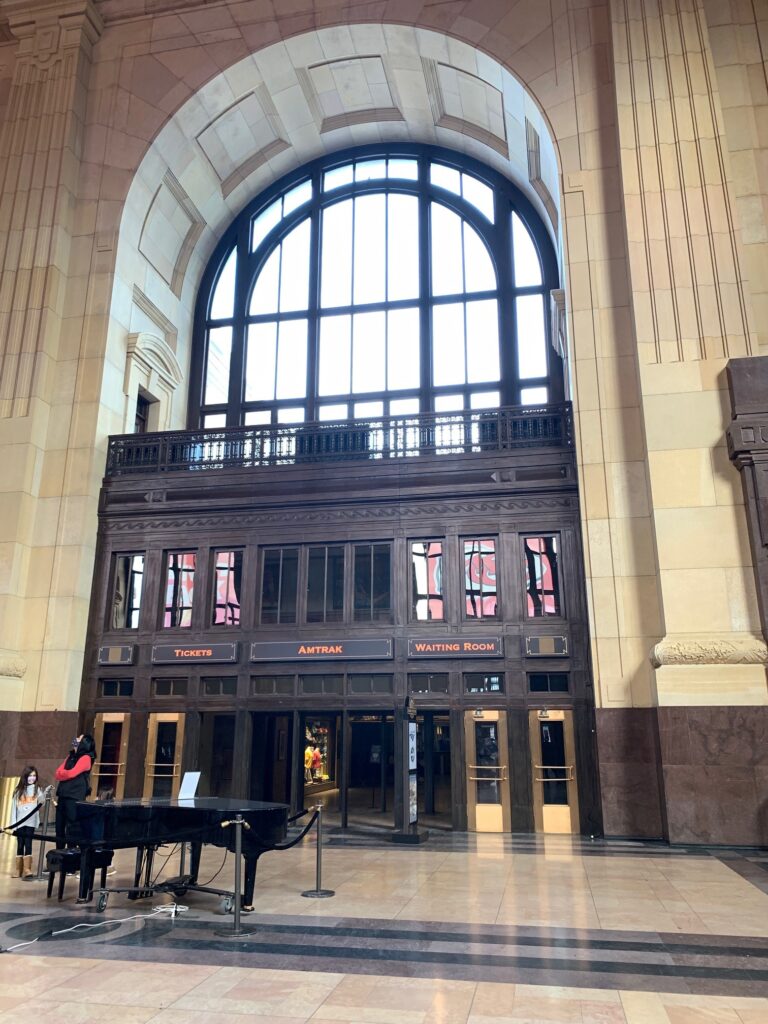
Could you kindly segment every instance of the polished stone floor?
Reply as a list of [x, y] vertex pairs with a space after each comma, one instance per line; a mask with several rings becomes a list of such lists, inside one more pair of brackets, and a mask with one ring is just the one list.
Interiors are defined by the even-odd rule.
[[[324, 848], [322, 884], [337, 894], [321, 901], [300, 895], [315, 884], [316, 845], [311, 837], [295, 848], [262, 856], [257, 880], [256, 913], [242, 919], [249, 934], [232, 936], [233, 916], [222, 914], [216, 897], [190, 891], [177, 901], [187, 908], [173, 917], [158, 908], [174, 902], [169, 894], [135, 902], [113, 893], [105, 912], [75, 905], [76, 882], [68, 878], [63, 902], [46, 899], [44, 882], [10, 879], [12, 841], [0, 841], [0, 1006], [0, 1023], [25, 1017], [41, 1022], [155, 1022], [159, 1024], [240, 1024], [246, 1015], [279, 1022], [332, 1021], [372, 1024], [560, 1024], [768, 1024], [768, 853], [549, 837], [522, 837], [436, 833], [421, 847], [394, 846], [376, 832], [329, 832]], [[232, 883], [232, 857], [206, 847], [200, 881], [227, 889]], [[134, 854], [120, 851], [108, 887], [130, 884]], [[162, 877], [177, 873], [178, 853], [169, 851], [155, 863]]]

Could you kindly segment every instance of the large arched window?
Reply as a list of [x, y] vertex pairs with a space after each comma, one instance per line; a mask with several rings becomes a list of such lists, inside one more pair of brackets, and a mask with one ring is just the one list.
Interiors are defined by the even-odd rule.
[[510, 182], [478, 163], [445, 150], [403, 145], [346, 151], [307, 166], [279, 182], [243, 211], [224, 236], [204, 276], [197, 307], [190, 402], [190, 427], [283, 424], [474, 410], [562, 401], [562, 362], [549, 342], [548, 292], [557, 286], [556, 261], [547, 234], [530, 204]]

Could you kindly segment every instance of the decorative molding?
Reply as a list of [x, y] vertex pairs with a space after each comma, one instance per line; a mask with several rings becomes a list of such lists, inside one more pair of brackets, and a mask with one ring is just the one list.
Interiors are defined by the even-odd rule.
[[128, 394], [128, 383], [131, 362], [135, 360], [144, 364], [148, 370], [152, 370], [159, 374], [170, 386], [175, 387], [182, 383], [184, 378], [182, 369], [169, 345], [157, 336], [143, 332], [129, 334], [127, 338], [127, 354], [124, 392]]
[[107, 533], [121, 533], [151, 530], [195, 530], [221, 527], [248, 527], [260, 525], [294, 523], [299, 524], [320, 523], [324, 524], [369, 521], [383, 521], [440, 518], [480, 514], [577, 511], [576, 497], [562, 496], [549, 498], [504, 499], [479, 501], [442, 502], [414, 504], [395, 504], [384, 507], [325, 508], [319, 509], [296, 508], [237, 513], [227, 510], [206, 515], [186, 516], [170, 513], [160, 518], [111, 519], [109, 512], [103, 522]]
[[4, 653], [0, 655], [0, 677], [21, 678], [25, 676], [27, 669], [27, 665], [26, 661], [19, 657], [8, 653]]
[[[296, 69], [297, 78], [311, 112], [321, 134], [352, 125], [386, 121], [404, 121], [404, 117], [399, 108], [392, 74], [388, 71], [386, 58], [379, 54], [356, 56], [319, 63]], [[333, 80], [350, 74], [353, 70], [358, 72], [359, 77], [366, 83], [368, 95], [360, 102], [351, 101], [352, 89], [345, 90], [334, 80], [332, 89], [322, 89], [322, 78]], [[324, 102], [344, 108], [333, 113], [324, 108]]]
[[50, 68], [60, 60], [66, 50], [85, 48], [89, 55], [93, 46], [99, 39], [103, 30], [103, 20], [93, 0], [0, 0], [0, 12], [7, 20], [7, 24], [0, 26], [0, 37], [7, 34], [19, 40], [18, 58], [22, 62], [33, 65], [42, 70]]
[[[510, 155], [506, 133], [503, 94], [484, 80], [451, 65], [442, 64], [432, 59], [422, 58], [424, 76], [435, 126], [450, 129], [479, 141], [508, 159]], [[451, 73], [477, 84], [488, 93], [497, 93], [500, 109], [500, 118], [501, 134], [484, 127], [473, 120], [450, 113], [447, 107], [445, 91], [441, 83], [441, 72]]]
[[[188, 263], [196, 244], [206, 225], [204, 218], [173, 173], [167, 170], [150, 203], [142, 228], [138, 247], [140, 252], [169, 286], [176, 297], [180, 297]], [[163, 208], [164, 192], [170, 196], [188, 223], [184, 232], [177, 232], [176, 246], [170, 229], [171, 218], [167, 217]], [[175, 246], [176, 253], [174, 258], [172, 251]]]
[[156, 325], [169, 349], [175, 353], [177, 342], [178, 332], [175, 326], [136, 284], [134, 285], [132, 298], [135, 305], [140, 310]]
[[541, 151], [539, 134], [527, 118], [525, 119], [528, 171], [529, 181], [532, 187], [541, 200], [553, 226], [556, 235], [557, 234], [559, 221], [556, 203], [541, 176]]
[[675, 639], [666, 638], [652, 648], [650, 655], [651, 664], [656, 668], [671, 665], [709, 665], [768, 664], [768, 645], [757, 637], [733, 640], [727, 639], [690, 637]]
[[[291, 146], [287, 139], [288, 134], [266, 86], [262, 83], [241, 97], [220, 113], [199, 132], [195, 139], [198, 146], [219, 180], [222, 195], [224, 199], [253, 172]], [[253, 152], [246, 156], [242, 154], [235, 156], [226, 148], [225, 138], [242, 139], [245, 132], [250, 132], [254, 147]]]

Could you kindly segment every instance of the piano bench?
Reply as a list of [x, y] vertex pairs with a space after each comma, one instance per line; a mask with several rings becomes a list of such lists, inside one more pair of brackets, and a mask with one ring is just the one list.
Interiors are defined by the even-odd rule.
[[[59, 901], [63, 900], [64, 889], [67, 875], [77, 873], [81, 868], [81, 853], [79, 849], [50, 850], [46, 856], [46, 863], [48, 874], [47, 898], [51, 898], [56, 874], [59, 873], [58, 896]], [[111, 865], [114, 854], [113, 849], [97, 847], [91, 850], [90, 864], [93, 869], [101, 869], [101, 887], [106, 886], [107, 869]], [[91, 877], [88, 888], [90, 893], [93, 887], [93, 881]]]

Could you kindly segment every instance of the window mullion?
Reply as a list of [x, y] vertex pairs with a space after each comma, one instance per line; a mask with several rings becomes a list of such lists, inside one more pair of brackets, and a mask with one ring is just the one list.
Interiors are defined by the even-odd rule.
[[429, 163], [422, 158], [419, 162], [419, 206], [418, 210], [419, 224], [419, 302], [421, 366], [420, 383], [420, 403], [421, 411], [434, 411], [434, 404], [432, 393], [433, 367], [432, 344], [432, 321], [430, 283], [430, 227], [428, 181]]
[[230, 373], [226, 422], [228, 426], [240, 425], [243, 417], [242, 408], [245, 384], [244, 379], [246, 360], [246, 331], [245, 320], [248, 279], [248, 250], [250, 230], [250, 218], [245, 218], [241, 221], [237, 234], [237, 266], [235, 282], [234, 315], [232, 322], [232, 332], [230, 362]]
[[517, 379], [518, 364], [517, 355], [516, 317], [513, 285], [512, 224], [511, 210], [507, 201], [497, 195], [496, 200], [497, 214], [494, 228], [496, 256], [498, 262], [499, 326], [501, 385], [501, 405], [514, 405], [519, 403], [519, 383]]
[[306, 421], [317, 420], [320, 313], [320, 253], [323, 240], [321, 229], [321, 206], [319, 200], [321, 191], [322, 173], [317, 170], [313, 176], [313, 198], [310, 218], [309, 275], [309, 287], [307, 329], [307, 376], [306, 399]]

